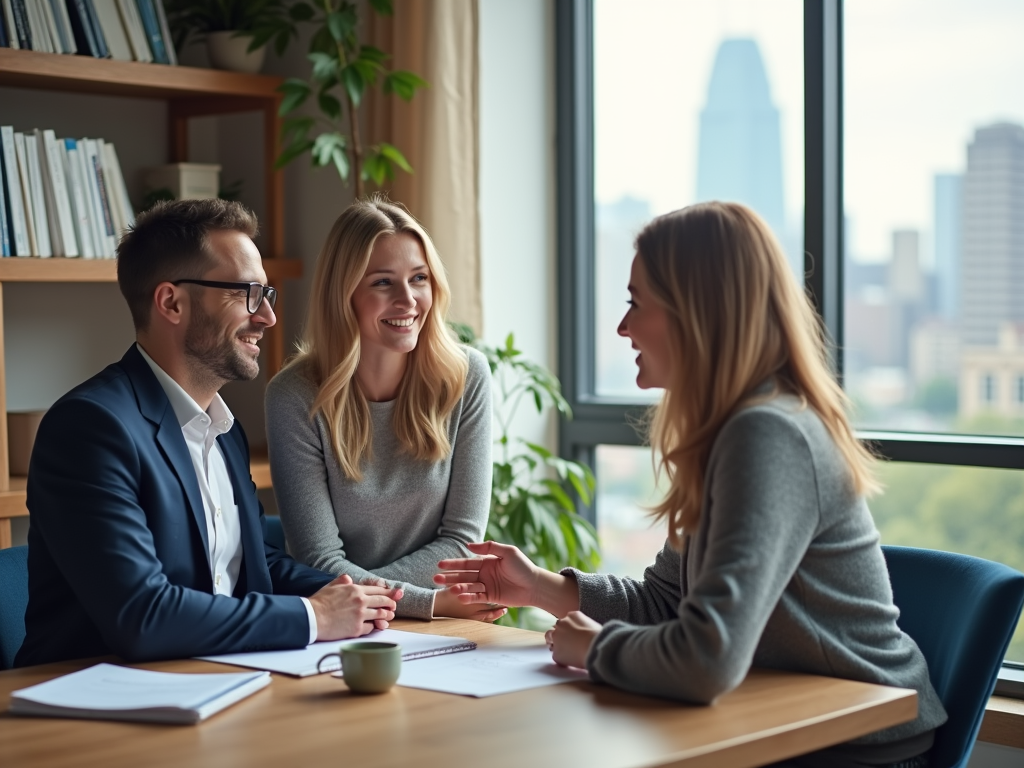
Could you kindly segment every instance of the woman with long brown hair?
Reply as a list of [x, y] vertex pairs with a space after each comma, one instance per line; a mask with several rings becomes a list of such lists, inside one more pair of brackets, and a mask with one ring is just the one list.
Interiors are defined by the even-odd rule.
[[396, 615], [424, 619], [445, 615], [493, 621], [505, 612], [502, 607], [461, 604], [451, 592], [433, 585], [432, 576], [438, 559], [468, 555], [465, 545], [483, 536], [490, 503], [492, 409], [489, 365], [481, 353], [459, 344], [446, 322], [451, 297], [442, 262], [425, 230], [405, 209], [378, 195], [354, 203], [338, 217], [319, 255], [315, 271], [304, 338], [297, 356], [269, 384], [266, 397], [268, 445], [273, 484], [290, 553], [298, 560], [326, 572], [350, 575], [356, 582], [383, 579], [404, 589]]
[[515, 548], [491, 542], [469, 546], [479, 557], [444, 560], [436, 582], [446, 584], [464, 601], [539, 606], [560, 618], [547, 636], [556, 662], [588, 669], [592, 678], [627, 690], [705, 704], [738, 685], [753, 666], [820, 674], [917, 689], [920, 710], [916, 720], [795, 761], [798, 766], [922, 765], [945, 713], [930, 683], [925, 660], [913, 640], [900, 631], [878, 535], [864, 499], [878, 488], [873, 473], [874, 459], [857, 440], [847, 419], [847, 399], [831, 374], [821, 325], [770, 230], [755, 213], [736, 203], [697, 204], [655, 219], [638, 235], [629, 288], [629, 308], [618, 329], [636, 348], [639, 387], [665, 389], [647, 424], [657, 468], [668, 481], [667, 493], [651, 512], [667, 529], [667, 543], [641, 581], [567, 569], [557, 574], [536, 567]]

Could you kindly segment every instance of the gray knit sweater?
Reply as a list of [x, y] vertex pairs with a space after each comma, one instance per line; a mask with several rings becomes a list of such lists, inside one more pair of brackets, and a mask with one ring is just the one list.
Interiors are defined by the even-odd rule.
[[705, 704], [738, 685], [752, 666], [810, 673], [915, 689], [919, 695], [918, 719], [862, 738], [861, 743], [886, 743], [934, 730], [947, 716], [930, 682], [925, 659], [913, 640], [901, 632], [877, 532], [865, 501], [852, 492], [846, 464], [818, 415], [787, 394], [739, 412], [726, 423], [715, 440], [707, 467], [701, 519], [679, 555], [666, 544], [641, 581], [571, 571], [579, 582], [581, 610], [604, 625], [585, 661], [592, 678], [627, 690]]
[[317, 387], [295, 366], [287, 367], [269, 383], [265, 400], [270, 465], [274, 488], [290, 554], [299, 561], [329, 573], [350, 575], [356, 582], [372, 575], [402, 584], [406, 593], [398, 605], [398, 616], [431, 619], [435, 586], [432, 581], [440, 559], [471, 556], [464, 544], [483, 539], [488, 515], [492, 474], [491, 453], [492, 406], [489, 367], [482, 353], [467, 348], [469, 367], [464, 394], [452, 413], [448, 433], [453, 452], [436, 464], [417, 460], [402, 451], [391, 425], [394, 402], [371, 402], [373, 461], [364, 461], [362, 482], [353, 482], [344, 475], [334, 456], [327, 426], [321, 415], [309, 418]]

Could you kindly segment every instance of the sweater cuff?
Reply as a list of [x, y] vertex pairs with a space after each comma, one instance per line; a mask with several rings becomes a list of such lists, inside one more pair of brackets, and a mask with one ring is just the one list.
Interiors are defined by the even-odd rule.
[[579, 610], [589, 617], [602, 624], [616, 617], [608, 609], [621, 603], [621, 596], [615, 593], [610, 587], [608, 578], [601, 574], [587, 573], [574, 568], [564, 568], [559, 573], [565, 576], [574, 578], [577, 582], [579, 595]]
[[436, 590], [417, 586], [406, 583], [400, 584], [389, 582], [391, 586], [401, 586], [404, 595], [397, 603], [396, 618], [408, 618], [426, 620], [431, 620], [433, 616], [434, 595]]

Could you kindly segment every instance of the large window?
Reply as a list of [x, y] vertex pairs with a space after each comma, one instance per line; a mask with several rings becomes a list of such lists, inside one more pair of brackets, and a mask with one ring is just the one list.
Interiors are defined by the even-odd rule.
[[[650, 526], [644, 510], [657, 496], [649, 453], [630, 424], [655, 394], [637, 390], [630, 346], [617, 336], [635, 233], [650, 217], [704, 199], [733, 199], [752, 205], [768, 221], [806, 284], [835, 344], [836, 367], [855, 403], [857, 426], [891, 462], [881, 468], [888, 490], [871, 505], [884, 542], [961, 551], [1024, 568], [1024, 305], [1024, 93], [1017, 84], [1024, 71], [1024, 49], [1014, 37], [1024, 25], [1024, 6], [992, 0], [935, 4], [924, 0], [754, 0], [715, 4], [668, 0], [569, 0], [557, 3], [560, 375], [576, 416], [561, 428], [562, 453], [591, 463], [599, 479], [594, 513], [610, 570], [638, 576], [660, 546], [661, 534]], [[1024, 630], [1019, 630], [1008, 657], [1024, 660]]]

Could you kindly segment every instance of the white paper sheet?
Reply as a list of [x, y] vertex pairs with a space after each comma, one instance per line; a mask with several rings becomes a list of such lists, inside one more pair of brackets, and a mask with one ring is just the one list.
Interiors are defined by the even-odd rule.
[[103, 663], [13, 693], [11, 697], [11, 711], [20, 714], [183, 723], [197, 722], [269, 684], [271, 675], [265, 673], [237, 673], [191, 674], [169, 673], [135, 669]]
[[[430, 656], [472, 650], [477, 644], [463, 638], [409, 632], [388, 629], [375, 631], [365, 636], [348, 640], [318, 642], [301, 649], [244, 653], [196, 657], [202, 660], [248, 667], [302, 677], [318, 674], [317, 663], [324, 655], [337, 652], [339, 648], [350, 643], [369, 641], [398, 643], [401, 647], [403, 662]], [[320, 672], [338, 671], [341, 667], [339, 659], [335, 657], [323, 662]]]
[[476, 697], [485, 697], [567, 682], [589, 680], [586, 671], [558, 666], [552, 662], [550, 650], [543, 646], [484, 646], [470, 652], [425, 659], [403, 666], [397, 685]]

